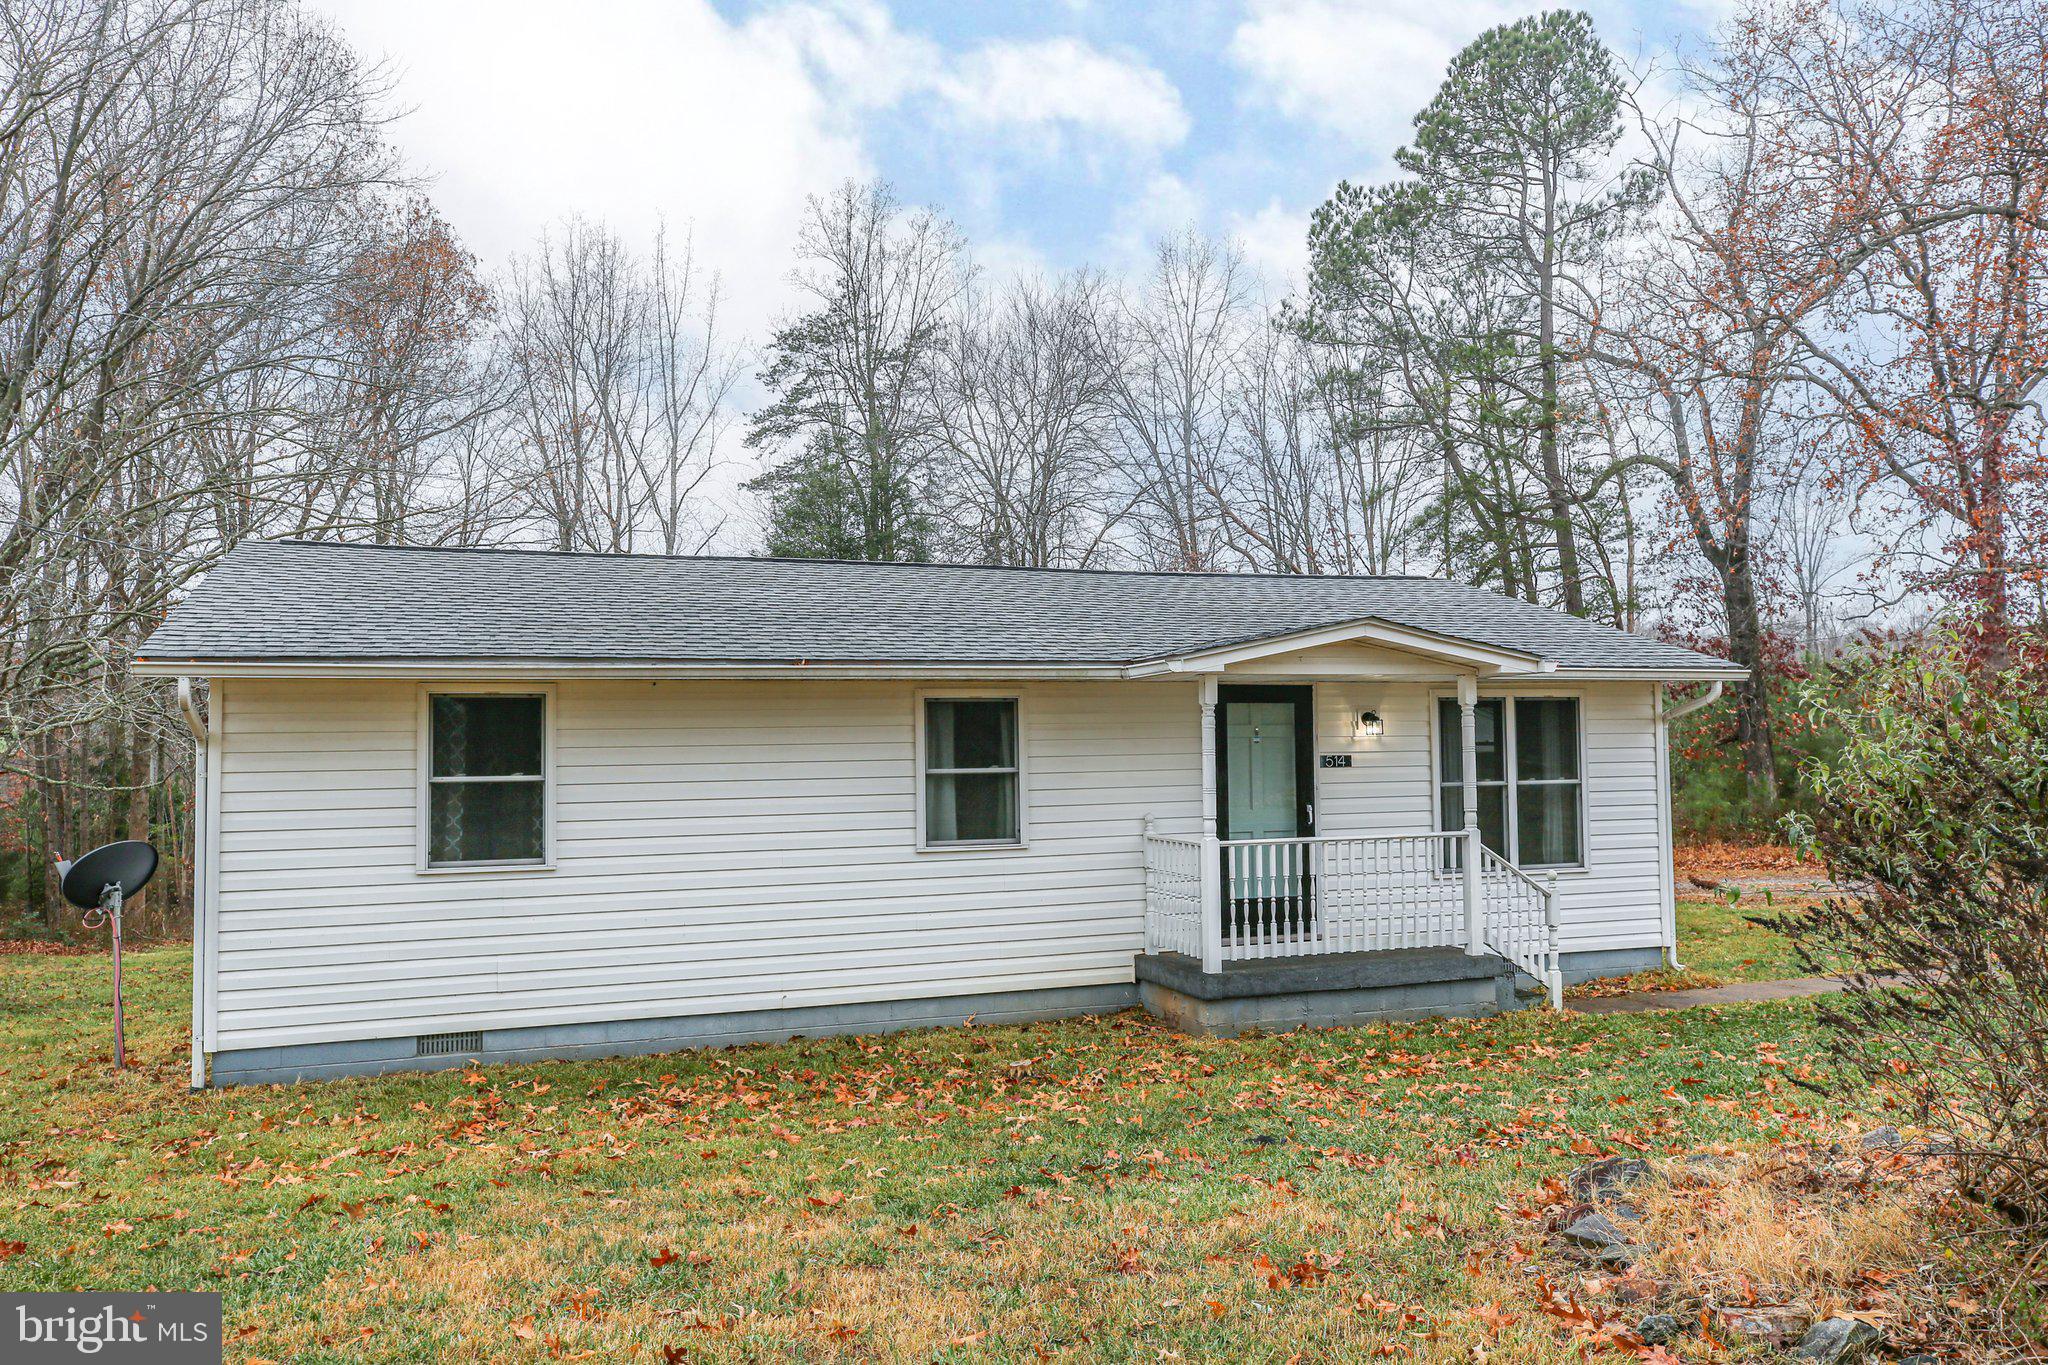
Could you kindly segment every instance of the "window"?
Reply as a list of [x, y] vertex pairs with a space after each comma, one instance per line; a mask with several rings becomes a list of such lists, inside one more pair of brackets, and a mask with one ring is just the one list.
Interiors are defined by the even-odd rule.
[[546, 696], [487, 693], [435, 693], [427, 700], [426, 859], [428, 866], [542, 864], [546, 859]]
[[[1477, 784], [1481, 838], [1485, 846], [1527, 867], [1578, 865], [1583, 861], [1579, 704], [1571, 698], [1481, 698], [1475, 707]], [[1454, 698], [1439, 700], [1438, 723], [1440, 766], [1439, 803], [1440, 829], [1461, 829], [1464, 822], [1460, 710]]]
[[1018, 704], [1015, 698], [933, 698], [924, 699], [922, 745], [924, 845], [929, 847], [971, 845], [1021, 843], [1018, 726]]

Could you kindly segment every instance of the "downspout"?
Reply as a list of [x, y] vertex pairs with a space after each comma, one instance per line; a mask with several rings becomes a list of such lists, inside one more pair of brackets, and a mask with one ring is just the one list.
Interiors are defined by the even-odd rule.
[[1661, 915], [1666, 959], [1672, 971], [1686, 970], [1678, 955], [1675, 905], [1674, 828], [1669, 756], [1669, 723], [1712, 705], [1723, 694], [1725, 683], [1713, 680], [1704, 695], [1669, 709], [1665, 705], [1666, 692], [1663, 684], [1657, 684], [1656, 701], [1657, 777], [1660, 794], [1658, 807], [1661, 851], [1660, 869]]
[[204, 945], [208, 922], [208, 881], [211, 859], [207, 838], [209, 802], [209, 774], [208, 769], [209, 727], [200, 712], [191, 677], [179, 676], [176, 685], [178, 702], [186, 724], [195, 739], [194, 774], [192, 810], [192, 940], [193, 944], [191, 1054], [190, 1086], [196, 1091], [205, 1088], [207, 1077], [204, 1025], [207, 988]]

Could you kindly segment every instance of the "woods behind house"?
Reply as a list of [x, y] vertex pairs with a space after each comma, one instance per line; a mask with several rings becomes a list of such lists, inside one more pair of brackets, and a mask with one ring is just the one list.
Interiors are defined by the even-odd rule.
[[[1783, 686], [1877, 621], [1893, 632], [1945, 617], [1993, 668], [2040, 629], [2048, 492], [2041, 411], [2048, 276], [2048, 10], [2029, 0], [1747, 4], [1684, 61], [1631, 68], [1579, 13], [1557, 11], [1488, 30], [1454, 59], [1384, 184], [1340, 184], [1311, 221], [1304, 279], [1263, 279], [1232, 243], [1189, 229], [1157, 241], [1144, 261], [1011, 276], [981, 268], [955, 225], [876, 182], [819, 188], [795, 237], [793, 311], [766, 336], [741, 337], [684, 223], [635, 241], [596, 221], [565, 220], [510, 262], [478, 262], [392, 146], [395, 85], [320, 18], [288, 0], [4, 0], [0, 30], [0, 904], [32, 928], [56, 924], [50, 860], [113, 836], [155, 837], [183, 872], [190, 744], [169, 693], [125, 674], [132, 651], [197, 575], [244, 538], [290, 536], [611, 552], [737, 552], [1175, 570], [1447, 575], [1616, 624], [1706, 643], [1755, 670], [1687, 751], [1680, 810], [1732, 827], [1761, 827], [1795, 786]], [[175, 875], [154, 898], [159, 928], [177, 924], [186, 892]]]

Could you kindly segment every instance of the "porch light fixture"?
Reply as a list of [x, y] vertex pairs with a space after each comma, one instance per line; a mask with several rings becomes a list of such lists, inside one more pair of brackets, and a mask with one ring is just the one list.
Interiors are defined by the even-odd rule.
[[1363, 711], [1357, 714], [1355, 726], [1356, 736], [1360, 738], [1379, 738], [1383, 733], [1383, 721], [1377, 712]]

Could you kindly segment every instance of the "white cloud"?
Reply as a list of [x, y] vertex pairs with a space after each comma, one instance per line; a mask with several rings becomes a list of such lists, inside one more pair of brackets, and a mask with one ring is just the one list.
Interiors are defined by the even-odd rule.
[[929, 86], [933, 72], [943, 66], [944, 54], [931, 40], [898, 31], [887, 8], [870, 0], [816, 0], [769, 9], [747, 23], [745, 33], [769, 46], [779, 45], [793, 58], [807, 63], [821, 84], [829, 88], [842, 107], [878, 108], [892, 106], [914, 91]]
[[1308, 213], [1288, 210], [1275, 199], [1254, 213], [1231, 213], [1226, 222], [1226, 234], [1241, 244], [1246, 260], [1276, 297], [1294, 289], [1304, 278], [1308, 262], [1307, 251]]
[[1203, 220], [1204, 199], [1199, 191], [1180, 177], [1163, 171], [1152, 174], [1119, 208], [1113, 226], [1105, 238], [1107, 258], [1103, 264], [1113, 269], [1141, 269], [1148, 266], [1157, 242]]
[[1389, 149], [1405, 140], [1413, 116], [1434, 95], [1450, 58], [1482, 30], [1543, 8], [1523, 0], [1253, 0], [1249, 15], [1232, 36], [1230, 57], [1251, 79], [1250, 96], [1293, 118], [1322, 125], [1360, 146]]
[[1076, 39], [1065, 37], [1027, 42], [993, 41], [963, 56], [936, 87], [960, 121], [979, 127], [1029, 129], [1053, 135], [1066, 130], [1152, 152], [1179, 144], [1189, 133], [1189, 119], [1176, 88], [1156, 68], [1106, 53]]
[[724, 276], [730, 324], [758, 337], [785, 305], [789, 254], [805, 195], [874, 170], [849, 101], [818, 78], [812, 66], [836, 62], [875, 76], [845, 54], [852, 41], [875, 36], [856, 10], [840, 10], [837, 31], [819, 17], [806, 29], [793, 17], [731, 25], [702, 0], [627, 0], [581, 7], [571, 20], [549, 0], [501, 0], [484, 23], [468, 8], [400, 0], [321, 0], [359, 50], [391, 57], [408, 114], [391, 131], [417, 167], [434, 176], [433, 196], [471, 249], [491, 268], [530, 246], [543, 228], [574, 212], [598, 219], [643, 242], [660, 219], [694, 232], [699, 258]]

